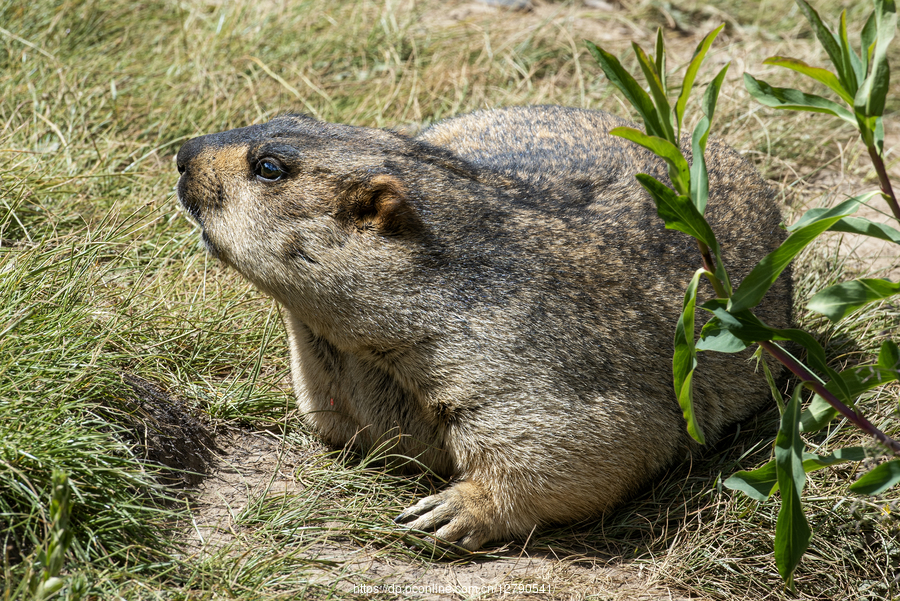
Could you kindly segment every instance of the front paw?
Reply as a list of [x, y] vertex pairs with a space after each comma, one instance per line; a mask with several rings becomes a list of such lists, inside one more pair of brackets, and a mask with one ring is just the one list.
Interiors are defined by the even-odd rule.
[[401, 513], [394, 521], [403, 524], [409, 528], [435, 533], [436, 537], [473, 551], [499, 535], [495, 530], [494, 519], [496, 508], [491, 495], [472, 482], [461, 482], [440, 493], [425, 498]]

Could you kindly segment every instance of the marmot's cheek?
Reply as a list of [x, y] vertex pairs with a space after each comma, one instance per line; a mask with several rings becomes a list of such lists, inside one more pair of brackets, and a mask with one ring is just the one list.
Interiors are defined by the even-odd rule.
[[213, 258], [218, 259], [220, 258], [220, 252], [212, 242], [209, 237], [206, 231], [202, 229], [201, 235], [201, 239], [207, 251]]

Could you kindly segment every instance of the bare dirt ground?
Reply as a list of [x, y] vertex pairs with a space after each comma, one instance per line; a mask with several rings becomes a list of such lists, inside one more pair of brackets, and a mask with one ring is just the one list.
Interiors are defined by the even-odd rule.
[[[317, 550], [316, 557], [341, 563], [358, 577], [340, 583], [339, 590], [364, 596], [379, 592], [405, 597], [436, 599], [488, 598], [493, 599], [581, 599], [586, 597], [611, 601], [678, 601], [690, 598], [657, 583], [654, 573], [643, 566], [582, 556], [556, 557], [507, 549], [499, 559], [482, 559], [466, 563], [435, 562], [414, 564], [389, 556], [372, 546], [358, 546], [336, 543]], [[316, 446], [301, 454], [287, 449], [276, 435], [263, 431], [234, 430], [219, 435], [216, 441], [220, 451], [212, 461], [208, 475], [197, 488], [193, 526], [187, 534], [188, 544], [195, 552], [210, 552], [240, 540], [236, 518], [252, 500], [264, 495], [273, 498], [303, 494], [304, 487], [295, 476], [298, 469], [325, 448]], [[322, 572], [322, 584], [328, 583], [329, 573]]]

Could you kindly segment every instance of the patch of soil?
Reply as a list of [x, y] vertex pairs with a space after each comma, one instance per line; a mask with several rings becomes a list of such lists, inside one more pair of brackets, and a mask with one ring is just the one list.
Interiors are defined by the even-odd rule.
[[[407, 561], [374, 545], [364, 546], [336, 542], [315, 548], [315, 559], [339, 563], [343, 572], [355, 575], [337, 583], [336, 588], [348, 594], [366, 596], [377, 594], [407, 598], [438, 599], [489, 598], [496, 599], [581, 599], [589, 596], [610, 601], [639, 601], [680, 600], [688, 598], [657, 584], [652, 573], [644, 566], [583, 556], [557, 557], [522, 550], [497, 559], [480, 559], [466, 563]], [[299, 452], [288, 447], [274, 434], [264, 431], [235, 430], [221, 434], [217, 440], [218, 451], [207, 476], [196, 488], [192, 526], [186, 534], [188, 546], [199, 552], [213, 550], [237, 541], [236, 518], [253, 500], [264, 496], [303, 495], [304, 487], [293, 475], [327, 448], [314, 444]], [[333, 574], [324, 571], [312, 579], [330, 585]]]
[[233, 542], [236, 536], [234, 526], [236, 516], [246, 509], [251, 500], [268, 495], [292, 495], [302, 493], [304, 488], [293, 475], [305, 459], [323, 452], [324, 447], [312, 447], [302, 454], [288, 448], [272, 433], [265, 431], [231, 430], [220, 434], [217, 439], [219, 450], [211, 467], [209, 475], [197, 486], [193, 513], [194, 523], [187, 541], [190, 546], [202, 547], [207, 545], [220, 546]]

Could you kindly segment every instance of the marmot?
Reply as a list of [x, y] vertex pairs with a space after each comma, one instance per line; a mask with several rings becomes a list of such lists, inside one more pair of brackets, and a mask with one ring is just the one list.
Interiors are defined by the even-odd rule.
[[[607, 132], [627, 122], [603, 112], [550, 106], [527, 106], [477, 112], [438, 123], [415, 138], [389, 131], [321, 122], [304, 115], [284, 115], [265, 123], [196, 138], [184, 144], [177, 155], [179, 202], [200, 225], [206, 249], [281, 303], [290, 347], [293, 384], [304, 417], [330, 445], [350, 445], [365, 450], [390, 442], [396, 452], [453, 481], [449, 487], [404, 511], [396, 520], [472, 550], [491, 540], [526, 537], [535, 526], [580, 520], [617, 505], [693, 448], [673, 390], [672, 362], [674, 330], [686, 285], [701, 261], [694, 239], [666, 228], [634, 176], [639, 171], [666, 179], [664, 163], [641, 147]], [[734, 285], [785, 238], [774, 193], [750, 164], [720, 142], [710, 141], [707, 153], [710, 182], [708, 218], [721, 243]], [[757, 412], [770, 399], [768, 384], [745, 354], [701, 353], [693, 382], [697, 415], [710, 441], [727, 425]], [[785, 273], [756, 313], [776, 328], [791, 322], [790, 276]], [[709, 315], [698, 310], [698, 329]], [[714, 295], [707, 283], [700, 297]]]

